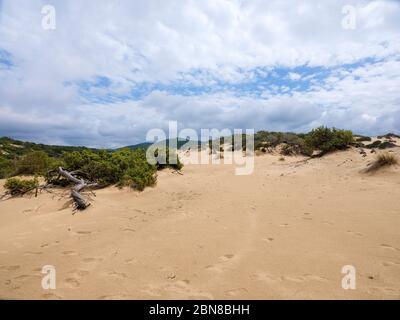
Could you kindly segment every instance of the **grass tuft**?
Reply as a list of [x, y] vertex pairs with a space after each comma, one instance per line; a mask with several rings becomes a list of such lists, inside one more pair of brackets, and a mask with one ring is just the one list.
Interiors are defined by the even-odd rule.
[[366, 172], [371, 172], [379, 170], [381, 168], [389, 166], [397, 165], [399, 162], [396, 156], [393, 154], [386, 152], [378, 155], [375, 161], [367, 168]]

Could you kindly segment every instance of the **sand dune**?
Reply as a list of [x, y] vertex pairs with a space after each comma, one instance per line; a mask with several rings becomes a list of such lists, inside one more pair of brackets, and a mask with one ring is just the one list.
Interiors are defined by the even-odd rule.
[[[126, 189], [109, 188], [97, 191], [89, 209], [72, 215], [67, 196], [61, 197], [62, 191], [51, 194], [45, 192], [36, 197], [26, 197], [0, 202], [0, 298], [7, 299], [318, 299], [400, 299], [400, 167], [386, 168], [370, 175], [359, 172], [376, 156], [367, 150], [367, 156], [363, 158], [355, 148], [306, 161], [301, 157], [287, 157], [281, 162], [278, 155], [267, 155], [256, 157], [254, 174], [247, 176], [235, 176], [233, 165], [186, 165], [182, 176], [167, 170], [159, 174], [157, 186], [140, 193]], [[341, 268], [345, 265], [354, 265], [357, 271], [357, 290], [344, 290], [341, 286], [342, 275]], [[43, 265], [55, 265], [57, 273], [57, 290], [44, 290], [41, 286]], [[391, 150], [400, 156], [400, 147]]]

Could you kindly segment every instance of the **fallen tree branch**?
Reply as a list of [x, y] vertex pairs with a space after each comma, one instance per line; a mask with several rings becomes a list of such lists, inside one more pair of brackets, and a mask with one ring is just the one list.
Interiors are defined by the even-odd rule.
[[88, 183], [83, 180], [78, 178], [73, 175], [73, 173], [69, 172], [61, 167], [59, 167], [58, 172], [59, 170], [59, 174], [68, 180], [74, 183], [75, 185], [71, 190], [71, 196], [75, 203], [75, 207], [79, 210], [83, 210], [87, 208], [90, 204], [84, 199], [80, 192], [87, 188], [95, 187], [99, 184], [95, 183]]

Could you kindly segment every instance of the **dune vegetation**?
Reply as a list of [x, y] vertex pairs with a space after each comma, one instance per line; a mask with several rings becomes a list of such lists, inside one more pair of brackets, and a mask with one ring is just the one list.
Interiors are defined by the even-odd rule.
[[373, 172], [378, 170], [384, 167], [388, 167], [390, 166], [397, 165], [399, 162], [396, 156], [393, 154], [386, 152], [377, 155], [376, 160], [370, 164], [366, 170], [366, 172]]
[[[146, 146], [142, 148], [121, 148], [116, 150], [96, 149], [81, 147], [52, 146], [19, 141], [8, 138], [0, 138], [0, 178], [10, 178], [21, 175], [43, 176], [48, 184], [63, 186], [71, 186], [71, 181], [59, 176], [58, 168], [63, 168], [74, 175], [96, 184], [97, 187], [104, 187], [112, 185], [121, 186], [129, 186], [140, 191], [149, 186], [154, 186], [157, 181], [157, 171], [169, 167], [179, 171], [183, 166], [178, 157], [176, 164], [170, 161], [171, 155], [167, 146], [165, 151], [158, 147], [154, 150], [158, 161], [154, 164], [149, 164], [146, 158]], [[318, 157], [337, 150], [343, 150], [351, 146], [370, 148], [374, 147], [381, 148], [387, 141], [382, 143], [378, 140], [369, 145], [363, 145], [363, 141], [371, 141], [371, 139], [363, 136], [354, 136], [351, 131], [320, 126], [307, 133], [278, 132], [260, 131], [254, 135], [254, 149], [258, 155], [277, 149], [282, 156], [301, 155], [312, 157]], [[227, 150], [246, 150], [246, 135], [242, 134], [240, 142], [237, 136], [219, 138], [219, 152], [224, 152], [224, 144], [230, 141], [233, 146]], [[14, 177], [5, 187], [12, 193], [25, 193], [27, 182], [19, 182]], [[378, 159], [374, 166], [385, 166], [391, 160], [386, 155], [379, 155], [386, 158]], [[208, 143], [211, 152], [215, 146], [211, 139]], [[176, 150], [172, 150], [172, 155], [176, 156]], [[391, 137], [391, 133], [381, 138]]]

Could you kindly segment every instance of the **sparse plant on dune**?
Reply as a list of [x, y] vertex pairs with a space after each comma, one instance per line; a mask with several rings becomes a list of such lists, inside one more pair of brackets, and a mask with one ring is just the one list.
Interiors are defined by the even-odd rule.
[[33, 179], [26, 179], [26, 180], [15, 178], [11, 178], [7, 179], [4, 185], [5, 189], [8, 190], [9, 194], [13, 196], [18, 195], [22, 195], [35, 189], [39, 186], [39, 183], [37, 178], [36, 177]]
[[386, 152], [384, 153], [378, 154], [376, 160], [370, 164], [368, 168], [364, 171], [367, 172], [373, 172], [385, 167], [396, 165], [399, 163], [398, 159], [395, 155], [391, 153]]

